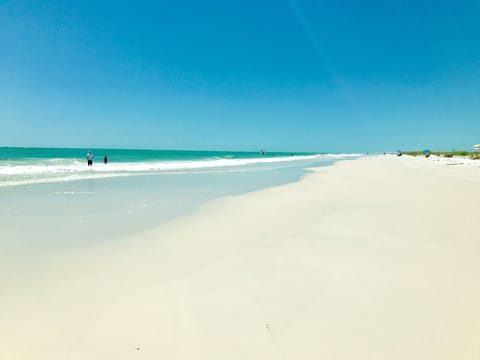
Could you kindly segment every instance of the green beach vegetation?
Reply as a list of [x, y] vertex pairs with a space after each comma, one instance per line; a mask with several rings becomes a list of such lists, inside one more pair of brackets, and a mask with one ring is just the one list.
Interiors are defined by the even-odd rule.
[[433, 155], [441, 157], [467, 157], [471, 159], [478, 160], [480, 160], [480, 152], [476, 151], [477, 152], [463, 151], [434, 151], [430, 152], [418, 151], [403, 151], [402, 153], [406, 155], [416, 156], [420, 156]]

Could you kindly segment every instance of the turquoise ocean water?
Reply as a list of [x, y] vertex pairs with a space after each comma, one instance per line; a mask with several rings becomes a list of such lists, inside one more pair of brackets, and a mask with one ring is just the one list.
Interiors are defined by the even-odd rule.
[[289, 156], [292, 154], [297, 155], [313, 155], [316, 153], [270, 152], [266, 152], [262, 155], [260, 151], [251, 152], [219, 151], [178, 150], [155, 150], [133, 149], [98, 149], [94, 148], [90, 149], [84, 148], [40, 148], [18, 147], [0, 147], [0, 160], [41, 159], [77, 159], [84, 160], [86, 155], [87, 151], [91, 151], [99, 158], [97, 159], [102, 161], [104, 154], [116, 162], [133, 162], [146, 161], [169, 160], [196, 160], [205, 159], [228, 158], [242, 159], [249, 158], [259, 158], [263, 156]]
[[[55, 148], [26, 148], [0, 147], [0, 186], [17, 185], [37, 183], [66, 181], [99, 178], [179, 172], [190, 172], [217, 169], [237, 168], [242, 166], [268, 164], [277, 164], [295, 161], [314, 159], [318, 154], [306, 153], [252, 152], [212, 151], [162, 150], [95, 149]], [[86, 167], [86, 155], [88, 150], [92, 151], [95, 157], [93, 167]], [[103, 164], [104, 156], [108, 157], [108, 165]]]

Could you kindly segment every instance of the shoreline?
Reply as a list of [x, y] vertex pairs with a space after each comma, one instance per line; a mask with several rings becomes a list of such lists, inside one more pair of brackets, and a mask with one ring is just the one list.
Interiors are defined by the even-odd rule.
[[24, 263], [25, 283], [16, 284], [13, 277], [0, 303], [0, 336], [6, 344], [0, 348], [1, 359], [127, 359], [137, 355], [146, 358], [192, 358], [225, 359], [265, 358], [406, 359], [475, 359], [479, 357], [480, 312], [477, 305], [480, 301], [479, 267], [480, 245], [474, 240], [480, 229], [477, 219], [480, 176], [477, 168], [439, 166], [423, 159], [375, 156], [340, 162], [330, 166], [311, 169], [300, 181], [236, 196], [220, 198], [190, 214], [143, 233], [118, 241], [76, 250], [33, 275], [28, 283], [29, 265]]
[[53, 249], [86, 246], [99, 242], [112, 241], [141, 232], [190, 213], [204, 204], [225, 196], [243, 194], [296, 181], [304, 175], [306, 166], [329, 166], [332, 162], [323, 160], [319, 162], [292, 164], [287, 166], [251, 167], [236, 170], [172, 174], [127, 176], [96, 180], [84, 180], [24, 185], [17, 187], [0, 187], [0, 224], [1, 232], [0, 251], [17, 249], [19, 256], [28, 251], [49, 252]]

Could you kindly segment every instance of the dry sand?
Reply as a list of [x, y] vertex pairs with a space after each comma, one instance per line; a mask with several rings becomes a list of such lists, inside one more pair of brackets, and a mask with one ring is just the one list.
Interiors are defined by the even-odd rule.
[[408, 359], [480, 359], [480, 171], [478, 167], [452, 166], [409, 157], [377, 156], [342, 162], [330, 167], [316, 169], [300, 182], [214, 202], [195, 213], [138, 236], [55, 256], [43, 265], [22, 264], [20, 274], [13, 274], [3, 288], [0, 299], [0, 359], [70, 360], [123, 359]]

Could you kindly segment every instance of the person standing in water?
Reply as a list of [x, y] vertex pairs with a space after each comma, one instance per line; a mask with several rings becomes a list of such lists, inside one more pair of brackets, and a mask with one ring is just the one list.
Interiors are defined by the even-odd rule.
[[87, 164], [88, 166], [92, 166], [93, 164], [93, 160], [94, 156], [92, 152], [90, 151], [88, 151], [86, 158], [87, 156]]
[[104, 157], [104, 164], [106, 165], [108, 163], [108, 159], [106, 155]]

